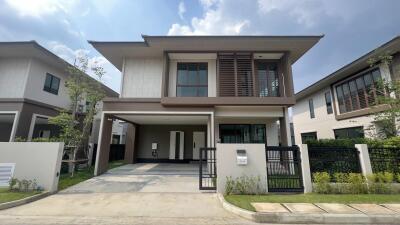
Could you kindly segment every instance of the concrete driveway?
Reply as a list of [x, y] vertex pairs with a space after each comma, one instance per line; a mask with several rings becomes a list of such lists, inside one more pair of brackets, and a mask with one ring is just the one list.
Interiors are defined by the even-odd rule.
[[228, 212], [222, 208], [215, 193], [199, 192], [198, 187], [198, 176], [197, 165], [189, 164], [136, 164], [134, 165], [127, 165], [111, 170], [105, 174], [91, 179], [44, 199], [22, 206], [6, 210], [0, 211], [0, 224], [112, 224], [245, 224], [253, 224]]

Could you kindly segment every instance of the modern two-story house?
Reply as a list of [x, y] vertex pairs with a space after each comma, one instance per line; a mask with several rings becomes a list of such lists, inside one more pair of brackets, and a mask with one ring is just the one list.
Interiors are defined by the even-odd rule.
[[122, 73], [121, 94], [119, 98], [109, 98], [104, 101], [95, 173], [101, 175], [107, 168], [109, 145], [113, 117], [128, 123], [126, 138], [125, 160], [129, 163], [140, 162], [188, 162], [199, 159], [199, 149], [206, 146], [213, 147], [218, 143], [264, 143], [272, 146], [291, 145], [289, 129], [288, 108], [295, 104], [291, 65], [319, 41], [322, 36], [143, 36], [144, 41], [136, 42], [106, 42], [88, 41]]
[[[62, 59], [52, 53], [34, 41], [29, 41], [25, 42], [0, 42], [0, 142], [14, 141], [16, 137], [28, 140], [40, 137], [46, 138], [58, 135], [58, 130], [54, 125], [48, 124], [48, 118], [57, 115], [60, 109], [68, 109], [70, 102], [65, 83], [68, 78], [67, 68], [71, 65]], [[105, 92], [108, 97], [117, 97], [119, 94], [102, 84], [102, 86]], [[84, 101], [79, 107], [80, 111], [84, 112], [86, 105]], [[91, 139], [98, 139], [92, 136]], [[98, 134], [98, 132], [93, 132], [93, 134]]]
[[[400, 79], [400, 37], [396, 37], [388, 42], [366, 54], [315, 83], [297, 93], [296, 96], [296, 103], [293, 109], [293, 121], [296, 144], [300, 144], [310, 139], [330, 139], [368, 137], [376, 137], [381, 135], [379, 124], [375, 124], [373, 113], [384, 109], [388, 106], [383, 105], [379, 106], [374, 106], [375, 100], [381, 92], [376, 91], [378, 81], [382, 79], [387, 81]], [[367, 60], [373, 58], [377, 58], [384, 54], [390, 54], [393, 58], [392, 62], [389, 66], [381, 62], [371, 67]]]

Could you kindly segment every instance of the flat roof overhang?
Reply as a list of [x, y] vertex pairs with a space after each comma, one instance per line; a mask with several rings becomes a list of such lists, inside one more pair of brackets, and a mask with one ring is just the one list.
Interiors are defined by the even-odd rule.
[[177, 52], [181, 53], [186, 52], [190, 53], [197, 52], [213, 52], [236, 51], [241, 51], [265, 53], [279, 53], [290, 52], [289, 59], [291, 64], [295, 63], [298, 59], [316, 44], [324, 35], [310, 36], [149, 36], [143, 35], [144, 42], [112, 42], [90, 41], [88, 42], [117, 68], [122, 72], [123, 59], [127, 57], [132, 58], [138, 57], [143, 58], [163, 57], [164, 52]]

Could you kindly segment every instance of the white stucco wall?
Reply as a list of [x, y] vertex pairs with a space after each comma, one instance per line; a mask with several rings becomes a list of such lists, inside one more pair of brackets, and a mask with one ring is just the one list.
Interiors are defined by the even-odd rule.
[[0, 98], [23, 98], [26, 84], [27, 84], [28, 73], [30, 61], [29, 58], [0, 58]]
[[124, 61], [124, 65], [122, 83], [121, 97], [128, 98], [160, 98], [161, 96], [162, 75], [163, 67], [163, 62], [162, 58], [146, 58], [142, 59], [136, 58], [126, 58]]
[[[224, 193], [225, 189], [226, 178], [231, 176], [232, 178], [236, 178], [241, 176], [256, 177], [260, 177], [262, 187], [265, 191], [267, 188], [267, 184], [266, 161], [265, 144], [216, 144], [217, 152], [216, 150], [217, 170], [217, 192]], [[236, 156], [236, 149], [245, 149], [247, 153], [247, 165], [237, 165]]]
[[47, 191], [53, 192], [57, 191], [63, 150], [64, 143], [55, 143], [33, 142], [0, 142], [0, 163], [15, 163], [14, 177], [21, 180], [24, 179], [32, 180], [36, 179], [38, 185], [42, 187]]
[[207, 63], [208, 65], [208, 97], [216, 97], [216, 59], [207, 59], [209, 60], [203, 59], [172, 59], [170, 60], [169, 71], [169, 78], [168, 95], [171, 97], [175, 97], [176, 95], [177, 72], [177, 63], [180, 62], [200, 62]]
[[[67, 78], [66, 71], [61, 70], [54, 67], [41, 61], [34, 59], [32, 59], [29, 75], [28, 82], [29, 85], [26, 86], [24, 97], [51, 105], [63, 108], [67, 108], [69, 105], [69, 99], [66, 87], [65, 86], [65, 82]], [[60, 83], [59, 88], [58, 95], [53, 94], [43, 90], [47, 72], [54, 76], [60, 78]]]
[[[336, 120], [335, 117], [334, 112], [331, 114], [327, 114], [327, 111], [325, 99], [325, 93], [330, 91], [330, 87], [321, 87], [321, 90], [297, 102], [292, 108], [293, 116], [293, 121], [296, 144], [301, 144], [301, 133], [317, 132], [317, 139], [334, 139], [334, 129], [336, 129], [363, 126], [365, 135], [367, 137], [372, 137], [374, 134], [373, 130], [369, 129], [371, 127], [373, 120], [373, 115], [340, 120]], [[390, 73], [386, 65], [380, 65], [381, 76], [386, 80], [390, 80]], [[313, 99], [315, 118], [310, 119], [309, 102], [311, 98]], [[330, 94], [335, 96], [333, 104], [338, 108], [336, 94], [335, 92]]]

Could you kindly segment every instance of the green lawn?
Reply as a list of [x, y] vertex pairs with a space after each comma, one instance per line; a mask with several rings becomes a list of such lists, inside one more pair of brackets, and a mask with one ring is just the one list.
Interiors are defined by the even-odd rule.
[[384, 195], [386, 194], [358, 194], [360, 195], [342, 194], [331, 195], [329, 194], [283, 194], [253, 195], [228, 195], [224, 198], [230, 203], [237, 206], [248, 210], [255, 211], [250, 203], [253, 202], [284, 203], [400, 203], [400, 194]]
[[23, 192], [9, 191], [8, 188], [1, 188], [0, 191], [0, 203], [4, 203], [7, 202], [21, 199], [41, 193], [39, 191]]
[[[75, 172], [74, 177], [71, 177], [70, 174], [63, 174], [60, 176], [58, 190], [62, 190], [69, 187], [89, 179], [93, 177], [94, 175], [94, 168], [92, 165], [92, 167]], [[118, 167], [124, 165], [124, 164], [123, 160], [119, 161], [115, 161], [109, 162], [108, 169], [110, 169]]]

